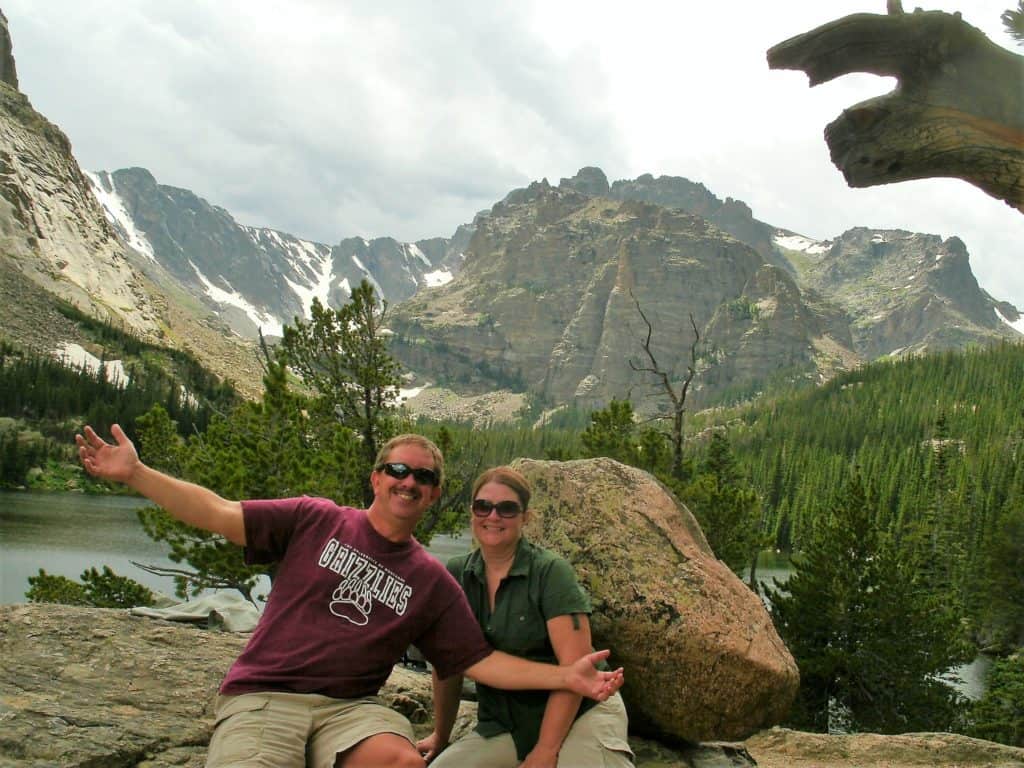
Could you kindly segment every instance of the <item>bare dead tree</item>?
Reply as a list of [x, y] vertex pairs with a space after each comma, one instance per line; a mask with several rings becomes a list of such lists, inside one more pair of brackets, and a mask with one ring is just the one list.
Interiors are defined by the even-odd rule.
[[678, 478], [682, 477], [683, 455], [683, 437], [684, 415], [686, 408], [686, 399], [689, 387], [696, 373], [697, 350], [700, 340], [700, 335], [692, 313], [688, 315], [694, 335], [694, 340], [690, 347], [690, 361], [687, 367], [687, 373], [677, 391], [673, 385], [669, 373], [659, 364], [651, 345], [653, 327], [632, 290], [630, 294], [638, 313], [646, 326], [646, 333], [641, 345], [648, 361], [645, 365], [630, 358], [629, 365], [632, 370], [653, 375], [658, 382], [660, 388], [671, 403], [671, 413], [666, 416], [660, 416], [655, 418], [670, 419], [672, 425], [669, 437], [672, 449], [672, 475]]

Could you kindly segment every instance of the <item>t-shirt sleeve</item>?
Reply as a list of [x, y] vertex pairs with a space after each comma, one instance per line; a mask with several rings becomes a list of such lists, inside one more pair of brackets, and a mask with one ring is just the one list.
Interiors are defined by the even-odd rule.
[[563, 558], [557, 557], [545, 568], [541, 600], [541, 613], [546, 621], [561, 615], [584, 613], [589, 615], [593, 610], [587, 594], [579, 584], [572, 566]]
[[282, 558], [290, 540], [298, 519], [302, 513], [302, 507], [307, 497], [270, 500], [250, 500], [242, 502], [243, 517], [246, 538], [245, 555], [245, 562], [250, 565], [276, 562]]
[[451, 578], [444, 590], [450, 598], [447, 605], [416, 640], [415, 645], [435, 668], [441, 679], [463, 672], [492, 653], [493, 649], [487, 642], [461, 588]]

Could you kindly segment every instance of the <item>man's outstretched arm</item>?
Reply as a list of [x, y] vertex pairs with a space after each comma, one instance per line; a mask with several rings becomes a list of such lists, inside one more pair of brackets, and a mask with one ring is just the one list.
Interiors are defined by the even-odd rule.
[[466, 670], [464, 675], [495, 688], [513, 690], [535, 689], [540, 690], [570, 690], [592, 699], [604, 701], [621, 687], [624, 681], [623, 670], [605, 671], [599, 670], [595, 665], [609, 656], [609, 650], [602, 650], [585, 655], [571, 665], [556, 666], [527, 660], [498, 651], [493, 652]]
[[91, 427], [85, 425], [83, 433], [75, 436], [82, 463], [88, 473], [99, 478], [123, 483], [165, 509], [175, 518], [189, 525], [222, 535], [230, 541], [241, 546], [245, 546], [245, 533], [241, 502], [224, 499], [208, 489], [170, 476], [153, 469], [142, 463], [133, 444], [115, 423], [110, 430], [115, 443], [108, 443], [100, 438]]

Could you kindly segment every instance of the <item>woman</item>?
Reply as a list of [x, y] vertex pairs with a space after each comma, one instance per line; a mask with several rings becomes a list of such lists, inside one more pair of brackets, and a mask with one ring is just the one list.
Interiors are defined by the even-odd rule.
[[[525, 477], [507, 466], [486, 470], [475, 482], [472, 497], [472, 531], [479, 548], [448, 561], [448, 569], [461, 584], [487, 639], [496, 649], [535, 660], [567, 664], [592, 651], [589, 621], [590, 604], [567, 561], [521, 537], [528, 518], [531, 489]], [[596, 767], [605, 766], [632, 768], [632, 755], [627, 742], [627, 716], [619, 694], [600, 704], [569, 692], [525, 691], [502, 691], [478, 684], [478, 724], [475, 730], [446, 749], [458, 707], [462, 683], [461, 676], [440, 680], [434, 675], [435, 731], [417, 744], [432, 768]]]

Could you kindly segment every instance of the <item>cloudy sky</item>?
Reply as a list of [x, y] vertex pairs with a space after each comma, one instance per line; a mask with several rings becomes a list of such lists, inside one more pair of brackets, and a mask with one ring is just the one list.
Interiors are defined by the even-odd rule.
[[[88, 171], [144, 166], [162, 183], [187, 188], [230, 211], [241, 223], [272, 227], [330, 244], [355, 235], [410, 240], [450, 234], [513, 189], [545, 176], [553, 183], [587, 165], [600, 166], [612, 181], [646, 173], [682, 176], [705, 184], [716, 196], [744, 199], [759, 219], [823, 240], [858, 225], [962, 237], [982, 287], [1024, 310], [1024, 217], [961, 180], [926, 180], [859, 190], [849, 189], [829, 159], [822, 131], [845, 107], [892, 89], [894, 80], [856, 74], [810, 89], [804, 72], [769, 71], [764, 52], [778, 42], [851, 12], [884, 12], [885, 0], [794, 0], [723, 2], [564, 0], [288, 0], [4, 0], [21, 87], [36, 108], [67, 132], [79, 163]], [[928, 10], [958, 10], [999, 44], [1024, 54], [1003, 31], [999, 16], [1013, 0], [915, 0]]]

